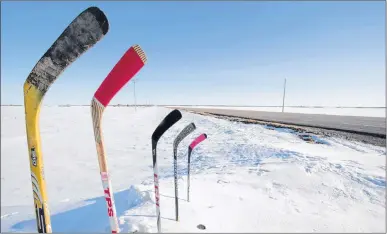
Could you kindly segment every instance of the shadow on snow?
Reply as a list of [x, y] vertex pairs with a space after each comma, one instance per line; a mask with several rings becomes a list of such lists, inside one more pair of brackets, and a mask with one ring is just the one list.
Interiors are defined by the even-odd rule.
[[[86, 204], [76, 208], [57, 213], [51, 215], [52, 232], [110, 232], [109, 221], [107, 213], [107, 208], [104, 196], [90, 199], [82, 201]], [[133, 203], [129, 205], [129, 188], [115, 193], [114, 194], [117, 216], [121, 216], [128, 210], [140, 204]], [[36, 230], [36, 220], [35, 219], [26, 220], [16, 223], [11, 227], [12, 231], [18, 232], [28, 230]]]

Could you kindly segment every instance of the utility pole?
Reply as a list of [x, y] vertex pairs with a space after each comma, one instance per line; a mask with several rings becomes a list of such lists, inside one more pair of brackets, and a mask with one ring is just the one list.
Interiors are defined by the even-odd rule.
[[134, 79], [133, 82], [134, 86], [133, 84], [134, 90], [134, 98], [135, 112], [136, 110], [136, 96], [135, 87], [136, 79]]
[[286, 79], [285, 77], [284, 84], [283, 99], [282, 112], [284, 112], [284, 106], [285, 100], [286, 86]]

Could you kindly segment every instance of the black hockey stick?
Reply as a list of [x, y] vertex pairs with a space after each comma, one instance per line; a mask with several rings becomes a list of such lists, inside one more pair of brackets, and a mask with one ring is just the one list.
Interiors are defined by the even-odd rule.
[[160, 210], [159, 199], [159, 186], [158, 175], [157, 158], [157, 154], [156, 150], [157, 148], [157, 144], [162, 135], [172, 126], [182, 118], [181, 112], [179, 110], [175, 109], [166, 116], [158, 126], [155, 130], [152, 135], [152, 149], [153, 163], [154, 177], [155, 195], [156, 205], [157, 221], [157, 225], [158, 231], [160, 234], [161, 230]]

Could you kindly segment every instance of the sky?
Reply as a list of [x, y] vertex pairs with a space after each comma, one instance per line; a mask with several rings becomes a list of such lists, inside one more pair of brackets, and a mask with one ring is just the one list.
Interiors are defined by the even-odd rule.
[[[1, 1], [1, 104], [23, 104], [23, 84], [36, 63], [72, 20], [85, 9], [91, 6], [97, 6], [106, 14], [110, 27], [106, 36], [65, 70], [50, 88], [43, 100], [43, 105], [70, 104], [89, 104], [96, 90], [116, 63], [130, 46], [138, 43], [146, 54], [149, 61], [135, 77], [135, 85], [137, 104], [182, 105], [242, 105], [271, 106], [282, 105], [284, 78], [287, 80], [285, 105], [328, 106], [385, 106], [385, 52], [385, 2], [335, 1], [287, 1], [283, 2], [245, 1], [206, 2], [202, 1], [119, 2], [74, 2], [5, 2]], [[111, 104], [134, 104], [134, 84], [131, 80], [112, 100]]]

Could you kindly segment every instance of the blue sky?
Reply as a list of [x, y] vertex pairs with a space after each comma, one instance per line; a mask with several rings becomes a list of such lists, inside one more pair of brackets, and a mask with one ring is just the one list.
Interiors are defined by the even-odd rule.
[[[137, 103], [170, 104], [282, 105], [283, 79], [287, 78], [286, 105], [367, 106], [385, 106], [385, 2], [306, 2], [302, 1], [272, 2], [202, 2], [170, 2], [1, 2], [1, 104], [23, 104], [23, 83], [38, 60], [71, 21], [82, 11], [90, 6], [97, 6], [107, 14], [110, 25], [109, 33], [94, 47], [86, 52], [61, 75], [45, 96], [44, 104], [89, 104], [94, 92], [124, 52], [133, 44], [139, 44], [147, 54], [148, 63], [136, 76]], [[133, 103], [133, 83], [129, 82], [115, 97], [111, 103]]]

